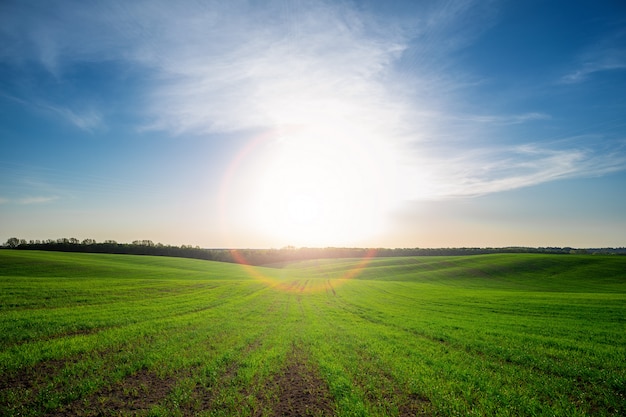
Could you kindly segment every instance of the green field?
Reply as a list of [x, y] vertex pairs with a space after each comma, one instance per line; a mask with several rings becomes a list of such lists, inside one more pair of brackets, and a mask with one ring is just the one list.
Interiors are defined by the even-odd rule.
[[241, 415], [438, 416], [539, 416], [626, 415], [626, 257], [602, 256], [505, 254], [464, 257], [374, 258], [363, 268], [363, 261], [353, 259], [308, 261], [275, 268], [246, 267], [234, 264], [161, 257], [0, 250], [0, 416], [74, 415], [225, 416]]

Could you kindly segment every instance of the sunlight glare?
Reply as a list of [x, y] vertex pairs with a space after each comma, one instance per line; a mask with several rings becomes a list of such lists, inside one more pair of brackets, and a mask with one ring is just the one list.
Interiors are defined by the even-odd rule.
[[274, 129], [251, 140], [236, 156], [231, 164], [221, 190], [222, 231], [236, 247], [239, 236], [245, 236], [245, 242], [266, 242], [262, 246], [280, 247], [292, 245], [301, 247], [348, 246], [362, 246], [375, 245], [378, 237], [384, 233], [393, 210], [397, 208], [405, 190], [399, 168], [402, 157], [397, 141], [389, 140], [385, 129], [376, 117], [377, 113], [357, 100], [330, 94], [326, 97], [310, 95], [300, 97], [287, 94], [265, 104], [265, 112], [270, 116]]
[[395, 204], [394, 189], [396, 182], [393, 155], [383, 143], [364, 129], [344, 118], [349, 114], [349, 107], [344, 105], [332, 107], [328, 101], [324, 111], [316, 112], [308, 105], [299, 113], [296, 107], [291, 107], [279, 118], [299, 121], [269, 143], [262, 161], [250, 175], [254, 179], [250, 187], [247, 220], [250, 226], [262, 234], [275, 238], [285, 245], [315, 246], [326, 245], [349, 245], [380, 232], [390, 205]]

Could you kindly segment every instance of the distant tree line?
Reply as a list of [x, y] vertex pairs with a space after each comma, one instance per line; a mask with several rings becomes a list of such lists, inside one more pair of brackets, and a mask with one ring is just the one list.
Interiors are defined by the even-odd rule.
[[97, 242], [93, 239], [64, 238], [41, 240], [26, 240], [13, 237], [0, 247], [6, 249], [96, 253], [123, 254], [165, 256], [228, 262], [246, 263], [252, 265], [264, 265], [305, 260], [332, 258], [398, 257], [413, 256], [434, 256], [469, 255], [503, 253], [585, 254], [609, 254], [626, 255], [626, 248], [587, 248], [583, 249], [567, 247], [511, 247], [489, 248], [470, 247], [450, 248], [341, 248], [334, 247], [318, 248], [297, 248], [290, 246], [279, 249], [206, 249], [190, 245], [173, 246], [155, 243], [150, 240], [136, 240], [131, 243], [119, 243], [113, 240]]
[[6, 248], [24, 250], [36, 250], [70, 252], [97, 253], [122, 254], [145, 255], [179, 257], [230, 262], [234, 262], [229, 250], [223, 249], [202, 249], [198, 246], [184, 245], [178, 246], [166, 245], [148, 240], [136, 240], [131, 243], [119, 243], [113, 240], [106, 240], [102, 242], [98, 242], [93, 239], [80, 240], [75, 238], [65, 238], [41, 240], [29, 240], [14, 238], [9, 238], [3, 247]]

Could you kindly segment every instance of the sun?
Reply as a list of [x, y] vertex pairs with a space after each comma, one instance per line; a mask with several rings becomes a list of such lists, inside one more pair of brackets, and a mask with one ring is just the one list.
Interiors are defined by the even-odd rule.
[[261, 168], [256, 174], [251, 188], [248, 218], [251, 227], [268, 236], [290, 245], [309, 246], [346, 245], [377, 233], [381, 227], [391, 188], [389, 172], [382, 167], [382, 163], [375, 149], [368, 149], [367, 144], [325, 129], [307, 129], [289, 134], [275, 143], [271, 154], [267, 155]]
[[384, 227], [390, 206], [396, 203], [395, 188], [397, 183], [394, 156], [384, 142], [350, 120], [343, 112], [345, 106], [330, 111], [327, 105], [325, 111], [317, 114], [308, 107], [304, 115], [289, 109], [288, 118], [299, 121], [282, 129], [259, 143], [239, 165], [237, 186], [229, 193], [237, 195], [228, 211], [240, 233], [247, 232], [266, 239], [270, 246], [334, 246], [357, 245], [380, 232]]
[[290, 196], [286, 204], [286, 210], [287, 220], [289, 224], [300, 226], [305, 226], [315, 222], [318, 219], [320, 207], [318, 199], [311, 195], [306, 193], [299, 193], [297, 192]]

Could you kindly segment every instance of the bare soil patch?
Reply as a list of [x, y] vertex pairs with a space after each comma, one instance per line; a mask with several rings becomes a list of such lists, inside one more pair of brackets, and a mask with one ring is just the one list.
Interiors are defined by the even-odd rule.
[[37, 400], [40, 393], [44, 390], [50, 387], [53, 380], [66, 366], [72, 359], [56, 359], [41, 362], [34, 365], [5, 373], [0, 378], [0, 415], [21, 415], [27, 413], [31, 408], [42, 409], [42, 405]]
[[103, 388], [87, 398], [77, 400], [53, 412], [48, 416], [105, 416], [134, 415], [143, 414], [153, 406], [163, 401], [175, 383], [175, 378], [162, 379], [150, 371], [143, 369], [118, 382]]
[[399, 407], [399, 417], [420, 416], [429, 416], [433, 415], [432, 410], [432, 403], [427, 397], [412, 393], [411, 394], [405, 395], [401, 404]]
[[29, 390], [39, 386], [60, 372], [66, 366], [67, 359], [62, 360], [50, 360], [41, 362], [31, 367], [22, 368], [16, 371], [11, 371], [1, 377], [0, 381], [0, 392], [11, 389], [16, 390]]
[[294, 346], [286, 361], [286, 366], [280, 374], [267, 382], [266, 387], [269, 392], [277, 392], [278, 401], [273, 408], [273, 416], [293, 417], [300, 416], [335, 416], [333, 401], [327, 385], [320, 376], [318, 371], [307, 360], [307, 355], [305, 351]]

